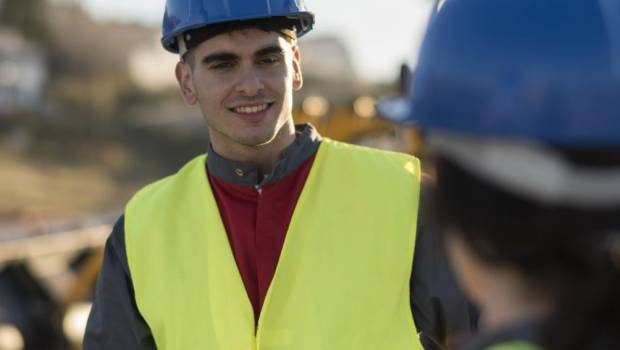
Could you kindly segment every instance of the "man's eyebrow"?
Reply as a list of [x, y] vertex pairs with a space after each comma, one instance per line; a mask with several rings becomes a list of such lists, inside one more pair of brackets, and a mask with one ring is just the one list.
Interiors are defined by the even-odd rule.
[[231, 53], [222, 52], [220, 53], [214, 53], [206, 56], [201, 60], [203, 64], [207, 65], [213, 62], [222, 61], [231, 61], [236, 60], [240, 57], [238, 55]]
[[284, 54], [284, 50], [282, 47], [274, 45], [275, 46], [270, 46], [260, 49], [259, 50], [255, 52], [254, 56], [258, 57], [267, 55], [272, 54]]

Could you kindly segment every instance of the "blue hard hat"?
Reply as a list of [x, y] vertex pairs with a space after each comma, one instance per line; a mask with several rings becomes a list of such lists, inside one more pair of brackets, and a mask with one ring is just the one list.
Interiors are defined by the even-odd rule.
[[198, 28], [217, 23], [248, 20], [275, 17], [283, 17], [294, 20], [298, 38], [312, 29], [314, 22], [314, 15], [306, 9], [303, 0], [179, 0], [167, 0], [163, 22], [163, 32], [162, 43], [165, 49], [174, 53], [178, 53], [177, 36], [189, 30]]
[[407, 100], [386, 104], [382, 110], [388, 117], [404, 123], [415, 124], [424, 130], [453, 132], [471, 135], [529, 139], [551, 144], [584, 147], [620, 147], [620, 0], [447, 0], [444, 6], [431, 20], [421, 49], [417, 67], [413, 75]]

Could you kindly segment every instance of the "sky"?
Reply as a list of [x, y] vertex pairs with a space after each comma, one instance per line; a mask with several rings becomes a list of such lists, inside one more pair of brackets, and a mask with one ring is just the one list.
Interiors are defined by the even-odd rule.
[[[419, 48], [433, 0], [385, 0], [381, 1], [367, 0], [306, 0], [306, 5], [316, 18], [315, 28], [307, 37], [334, 35], [342, 39], [352, 58], [355, 71], [362, 80], [369, 82], [388, 82], [397, 79], [400, 65], [405, 62], [415, 64], [414, 52]], [[161, 25], [165, 0], [81, 0], [86, 9], [96, 18], [134, 21], [157, 26]]]

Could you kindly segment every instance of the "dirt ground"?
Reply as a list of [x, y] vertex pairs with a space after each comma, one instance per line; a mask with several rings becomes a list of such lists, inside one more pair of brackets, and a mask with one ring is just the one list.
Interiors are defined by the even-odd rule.
[[60, 221], [74, 217], [118, 210], [120, 212], [126, 202], [134, 192], [146, 184], [174, 172], [185, 162], [206, 149], [206, 141], [202, 134], [176, 134], [168, 128], [126, 130], [108, 133], [89, 133], [82, 130], [72, 130], [30, 127], [26, 128], [18, 126], [11, 131], [0, 130], [0, 227], [50, 221]]
[[106, 170], [92, 165], [77, 165], [47, 164], [3, 150], [0, 150], [0, 214], [0, 222], [13, 223], [58, 219], [94, 212], [109, 210], [116, 207], [120, 207], [137, 185], [120, 183], [110, 176]]

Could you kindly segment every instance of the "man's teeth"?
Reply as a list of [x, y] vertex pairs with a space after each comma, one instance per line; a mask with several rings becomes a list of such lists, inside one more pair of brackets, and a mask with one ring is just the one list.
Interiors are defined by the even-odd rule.
[[244, 114], [248, 114], [257, 113], [263, 111], [268, 108], [268, 104], [261, 104], [263, 105], [251, 106], [242, 106], [234, 108], [234, 112]]

